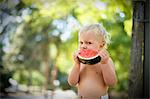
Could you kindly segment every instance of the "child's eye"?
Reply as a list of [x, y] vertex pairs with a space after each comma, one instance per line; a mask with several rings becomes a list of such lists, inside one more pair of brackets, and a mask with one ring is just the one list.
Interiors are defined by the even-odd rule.
[[88, 42], [88, 44], [92, 44], [92, 42]]
[[83, 42], [80, 42], [80, 44], [83, 44]]

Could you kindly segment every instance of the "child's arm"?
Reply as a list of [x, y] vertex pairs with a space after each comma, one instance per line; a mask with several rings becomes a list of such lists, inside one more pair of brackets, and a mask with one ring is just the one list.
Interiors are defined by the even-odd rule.
[[74, 86], [78, 83], [79, 79], [80, 69], [80, 63], [77, 57], [78, 53], [77, 51], [74, 55], [74, 59], [75, 63], [73, 68], [70, 73], [68, 77], [68, 81], [69, 85]]
[[103, 62], [101, 66], [102, 72], [102, 74], [106, 85], [107, 84], [108, 86], [112, 86], [116, 84], [117, 83], [117, 79], [115, 71], [115, 68], [112, 60], [111, 59], [110, 57], [108, 61], [108, 62], [103, 64]]
[[115, 71], [115, 67], [113, 62], [111, 58], [110, 59], [108, 52], [106, 50], [102, 50], [104, 51], [100, 52], [100, 56], [102, 57], [101, 63], [101, 67], [102, 73], [104, 80], [105, 84], [107, 84], [109, 86], [115, 85], [117, 83], [117, 79]]
[[69, 75], [68, 80], [69, 85], [74, 86], [78, 83], [79, 79], [80, 68], [79, 64], [76, 64], [73, 68]]

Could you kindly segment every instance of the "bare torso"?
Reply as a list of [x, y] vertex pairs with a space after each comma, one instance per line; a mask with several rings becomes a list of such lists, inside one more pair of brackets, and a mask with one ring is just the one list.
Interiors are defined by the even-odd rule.
[[81, 64], [80, 75], [80, 79], [78, 85], [78, 93], [79, 97], [84, 97], [88, 99], [101, 99], [98, 97], [105, 95], [107, 92], [108, 88], [109, 87], [105, 85], [102, 74], [101, 69], [100, 67], [101, 63], [97, 63], [99, 64], [91, 65]]

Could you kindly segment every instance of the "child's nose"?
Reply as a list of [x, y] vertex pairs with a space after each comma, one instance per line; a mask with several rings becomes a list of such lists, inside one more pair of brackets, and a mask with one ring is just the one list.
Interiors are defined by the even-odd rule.
[[87, 46], [83, 45], [85, 46], [82, 46], [82, 49], [87, 49]]

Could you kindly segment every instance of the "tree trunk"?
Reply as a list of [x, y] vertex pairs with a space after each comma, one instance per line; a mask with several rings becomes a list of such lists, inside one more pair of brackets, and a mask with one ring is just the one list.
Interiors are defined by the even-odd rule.
[[50, 67], [48, 66], [50, 66], [49, 62], [50, 64], [49, 51], [49, 42], [47, 41], [48, 42], [44, 42], [44, 50], [43, 48], [44, 52], [44, 57], [45, 71], [45, 83], [44, 87], [45, 85], [45, 90], [48, 90], [48, 87], [50, 74], [49, 71], [50, 73]]
[[132, 38], [131, 55], [131, 65], [129, 77], [129, 99], [131, 99], [142, 98], [143, 96], [143, 45], [144, 29], [144, 6], [145, 2], [141, 0], [136, 0], [136, 1], [134, 0], [133, 3], [133, 23], [132, 34]]
[[149, 13], [150, 9], [150, 1], [148, 0], [147, 0], [145, 4], [145, 28], [144, 43], [144, 79], [143, 77], [144, 81], [144, 98], [150, 98], [150, 52], [149, 54], [150, 48], [150, 33], [149, 35], [150, 31], [150, 11]]

